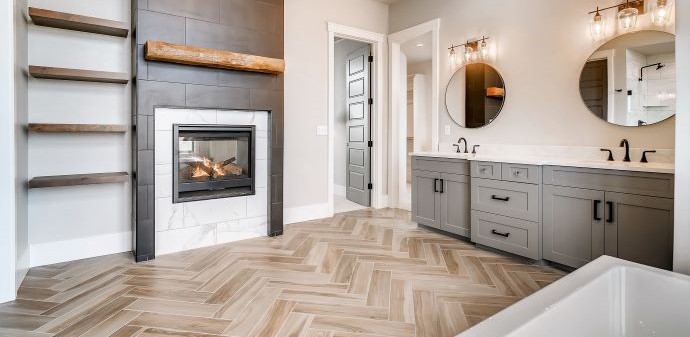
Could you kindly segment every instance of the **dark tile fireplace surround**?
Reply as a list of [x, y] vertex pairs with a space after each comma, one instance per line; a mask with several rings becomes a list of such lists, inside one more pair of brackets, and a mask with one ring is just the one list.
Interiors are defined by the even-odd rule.
[[275, 75], [213, 69], [147, 61], [143, 59], [143, 45], [148, 40], [159, 40], [172, 43], [225, 50], [283, 59], [283, 0], [134, 0], [133, 48], [135, 52], [134, 73], [136, 77], [134, 88], [133, 113], [134, 135], [132, 140], [133, 150], [133, 249], [136, 262], [151, 260], [155, 258], [154, 112], [157, 107], [174, 107], [178, 108], [269, 111], [268, 229], [268, 236], [282, 235], [283, 228], [283, 75]]

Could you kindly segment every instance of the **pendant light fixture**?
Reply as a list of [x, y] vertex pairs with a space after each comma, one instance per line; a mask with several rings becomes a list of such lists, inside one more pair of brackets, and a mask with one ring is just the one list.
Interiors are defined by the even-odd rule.
[[629, 0], [626, 0], [625, 7], [619, 11], [617, 16], [618, 18], [619, 27], [624, 30], [629, 30], [635, 28], [637, 24], [637, 20], [639, 12], [638, 9], [631, 7]]
[[669, 0], [656, 0], [656, 1], [652, 8], [652, 22], [654, 25], [662, 27], [667, 25], [670, 21], [673, 3]]
[[488, 60], [489, 56], [489, 49], [486, 40], [490, 38], [483, 36], [481, 39], [467, 41], [466, 43], [458, 45], [452, 45], [448, 48], [449, 50], [449, 60], [450, 66], [453, 70], [457, 65], [458, 60], [456, 50], [454, 49], [458, 48], [463, 47], [463, 53], [462, 58], [465, 63], [469, 63], [481, 61]]
[[590, 22], [590, 30], [593, 40], [597, 41], [605, 37], [606, 33], [606, 18], [601, 15], [599, 11], [598, 5], [595, 14], [593, 18]]

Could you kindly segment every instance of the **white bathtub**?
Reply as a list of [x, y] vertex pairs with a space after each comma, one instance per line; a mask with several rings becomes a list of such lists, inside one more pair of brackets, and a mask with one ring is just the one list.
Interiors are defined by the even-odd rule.
[[604, 256], [508, 308], [458, 336], [465, 337], [497, 337], [501, 336], [524, 337], [556, 336], [561, 337], [586, 337], [609, 336], [615, 337], [668, 336], [690, 336], [690, 277], [610, 257]]

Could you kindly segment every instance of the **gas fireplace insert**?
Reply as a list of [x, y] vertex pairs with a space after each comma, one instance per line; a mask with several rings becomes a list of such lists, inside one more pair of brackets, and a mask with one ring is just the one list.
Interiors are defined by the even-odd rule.
[[175, 125], [173, 127], [173, 203], [243, 196], [255, 194], [255, 126], [203, 125]]

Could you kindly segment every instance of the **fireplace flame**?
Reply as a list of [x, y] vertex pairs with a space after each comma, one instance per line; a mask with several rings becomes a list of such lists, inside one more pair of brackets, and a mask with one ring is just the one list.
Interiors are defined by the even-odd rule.
[[198, 166], [195, 166], [192, 172], [192, 178], [199, 178], [206, 177], [210, 177], [210, 174], [202, 169]]

